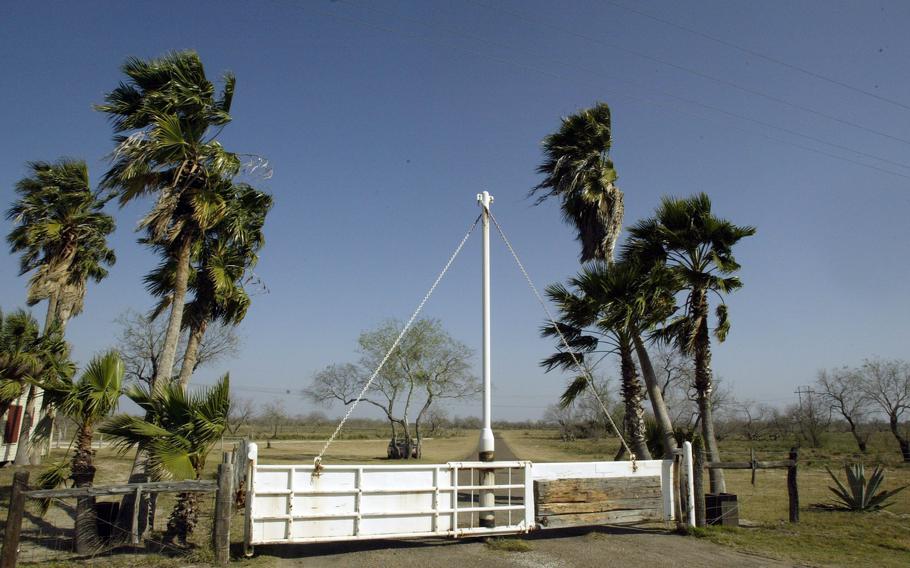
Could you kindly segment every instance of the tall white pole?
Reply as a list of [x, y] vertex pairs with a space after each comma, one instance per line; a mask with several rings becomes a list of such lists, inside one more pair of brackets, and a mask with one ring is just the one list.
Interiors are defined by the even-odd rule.
[[[490, 306], [490, 248], [489, 243], [490, 207], [494, 197], [486, 191], [476, 196], [482, 208], [482, 300], [483, 339], [482, 354], [483, 378], [484, 393], [483, 398], [483, 426], [479, 447], [479, 460], [483, 462], [492, 462], [495, 458], [495, 442], [491, 424], [491, 351]], [[480, 494], [480, 506], [491, 507], [495, 506], [495, 490], [483, 490]], [[495, 513], [491, 510], [480, 515], [479, 524], [484, 527], [491, 528], [495, 527]], [[495, 485], [495, 469], [483, 469], [481, 473], [481, 485]]]
[[479, 460], [484, 461], [492, 461], [494, 457], [494, 437], [491, 425], [491, 339], [490, 316], [491, 312], [490, 303], [490, 255], [489, 234], [490, 214], [489, 210], [494, 198], [485, 190], [482, 194], [477, 194], [477, 199], [483, 209], [482, 214], [482, 308], [483, 332], [482, 336], [483, 398], [483, 427], [479, 449]]

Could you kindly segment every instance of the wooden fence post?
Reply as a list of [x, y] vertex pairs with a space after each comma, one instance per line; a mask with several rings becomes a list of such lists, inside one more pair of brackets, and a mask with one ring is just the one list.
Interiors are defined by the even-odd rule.
[[791, 447], [789, 457], [793, 464], [788, 467], [787, 482], [789, 501], [789, 521], [792, 523], [799, 523], [799, 499], [797, 481], [797, 473], [798, 451], [798, 447]]
[[706, 463], [705, 449], [702, 441], [700, 437], [695, 437], [694, 444], [694, 455], [693, 473], [695, 509], [695, 523], [697, 527], [706, 527], [706, 518], [704, 488], [704, 475]]
[[218, 486], [216, 494], [215, 515], [213, 530], [213, 545], [216, 564], [223, 566], [228, 564], [230, 559], [230, 531], [232, 503], [234, 498], [233, 489], [233, 472], [229, 453], [225, 452], [223, 456], [223, 461], [218, 467]]
[[2, 549], [0, 553], [0, 568], [15, 568], [17, 563], [19, 543], [26, 496], [24, 492], [28, 489], [29, 471], [19, 471], [14, 474], [7, 520], [5, 527]]

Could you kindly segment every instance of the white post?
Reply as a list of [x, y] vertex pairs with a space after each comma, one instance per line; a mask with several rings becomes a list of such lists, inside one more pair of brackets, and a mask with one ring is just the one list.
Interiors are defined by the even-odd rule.
[[686, 440], [683, 445], [684, 457], [683, 464], [686, 470], [687, 485], [686, 514], [686, 522], [689, 527], [696, 526], [694, 501], [695, 497], [694, 486], [694, 476], [693, 453], [692, 443]]
[[[491, 362], [490, 299], [490, 261], [489, 257], [490, 249], [489, 243], [490, 207], [494, 198], [486, 191], [476, 196], [482, 208], [482, 284], [483, 343], [482, 348], [483, 385], [484, 389], [483, 400], [483, 429], [481, 433], [479, 448], [479, 460], [491, 462], [495, 460], [495, 443], [491, 423]], [[493, 490], [481, 492], [480, 503], [482, 507], [495, 507], [495, 495]], [[480, 525], [492, 528], [495, 524], [495, 513], [490, 511], [481, 514]], [[495, 470], [482, 470], [481, 485], [495, 485]]]

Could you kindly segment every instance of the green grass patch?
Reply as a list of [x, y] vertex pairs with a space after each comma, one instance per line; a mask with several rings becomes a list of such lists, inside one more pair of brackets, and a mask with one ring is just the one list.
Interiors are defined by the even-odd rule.
[[486, 546], [491, 550], [509, 552], [520, 552], [520, 553], [532, 551], [533, 547], [530, 543], [524, 540], [516, 538], [490, 538], [485, 541]]

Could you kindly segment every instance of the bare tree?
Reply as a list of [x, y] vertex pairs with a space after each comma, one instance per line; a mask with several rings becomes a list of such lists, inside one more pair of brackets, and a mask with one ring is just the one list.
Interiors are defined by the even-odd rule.
[[447, 411], [438, 405], [434, 405], [428, 412], [425, 420], [428, 428], [428, 434], [431, 436], [437, 436], [441, 434], [446, 424], [449, 423], [449, 419]]
[[831, 422], [832, 410], [824, 395], [811, 390], [802, 392], [799, 404], [789, 407], [788, 412], [797, 426], [800, 437], [811, 447], [816, 448], [822, 447], [826, 435]]
[[[158, 370], [158, 365], [163, 349], [166, 330], [166, 322], [132, 310], [127, 310], [114, 321], [120, 328], [117, 346], [125, 365], [125, 379], [150, 386]], [[223, 359], [235, 357], [240, 349], [241, 341], [234, 327], [213, 323], [208, 329], [200, 345], [194, 370], [217, 362]], [[184, 334], [178, 347], [178, 353], [186, 349], [186, 338]]]
[[732, 405], [736, 414], [743, 434], [746, 439], [751, 442], [761, 439], [769, 431], [769, 419], [772, 415], [773, 409], [766, 405], [757, 403], [753, 401], [745, 401]]
[[249, 399], [243, 398], [232, 398], [230, 409], [228, 416], [227, 429], [231, 436], [236, 436], [239, 430], [250, 423], [255, 414], [255, 410], [253, 402]]
[[769, 437], [774, 440], [784, 440], [789, 438], [793, 435], [794, 429], [793, 417], [787, 412], [783, 412], [776, 408], [772, 408], [767, 419]]
[[289, 417], [284, 407], [283, 402], [279, 400], [268, 404], [264, 406], [262, 412], [258, 415], [257, 419], [267, 425], [271, 431], [270, 435], [267, 439], [267, 448], [271, 448], [271, 442], [278, 437], [281, 427], [288, 422]]
[[564, 442], [574, 441], [579, 435], [579, 426], [580, 420], [578, 411], [574, 404], [563, 406], [559, 404], [553, 404], [547, 407], [544, 416], [545, 423], [556, 425], [559, 431], [561, 440]]
[[[660, 346], [651, 356], [662, 394], [671, 413], [671, 418], [674, 428], [693, 433], [700, 426], [700, 414], [697, 401], [698, 393], [695, 387], [695, 371], [692, 359], [683, 355], [671, 346]], [[731, 389], [722, 376], [716, 375], [713, 381], [713, 387], [710, 396], [711, 410], [720, 418], [725, 415], [729, 418], [737, 413], [738, 405]], [[715, 424], [715, 435], [722, 438], [726, 436], [730, 420], [717, 420]]]
[[694, 376], [694, 366], [691, 358], [683, 356], [678, 350], [668, 346], [661, 346], [651, 356], [656, 375], [660, 384], [661, 391], [667, 406], [671, 413], [671, 419], [674, 429], [681, 429], [690, 431], [697, 426], [698, 410], [693, 390]]
[[863, 391], [878, 406], [888, 419], [889, 428], [898, 443], [904, 463], [910, 463], [910, 435], [904, 422], [904, 416], [910, 408], [910, 362], [899, 360], [889, 360], [877, 358], [865, 360], [860, 369]]
[[[473, 396], [480, 392], [480, 383], [470, 370], [471, 349], [449, 336], [437, 320], [421, 319], [415, 323], [391, 354], [362, 399], [382, 411], [389, 422], [391, 431], [390, 457], [420, 457], [422, 435], [421, 426], [433, 404], [444, 399], [459, 399]], [[361, 357], [357, 364], [337, 364], [328, 366], [314, 376], [311, 386], [304, 390], [304, 395], [316, 402], [325, 403], [336, 401], [348, 406], [355, 401], [363, 386], [391, 349], [402, 328], [402, 323], [390, 319], [374, 330], [362, 333], [359, 339]]]
[[846, 422], [861, 453], [867, 453], [867, 444], [870, 432], [862, 428], [863, 423], [871, 410], [872, 400], [863, 387], [863, 380], [862, 373], [857, 370], [844, 367], [835, 369], [819, 371], [816, 383], [820, 392], [830, 404], [832, 410], [841, 416]]

